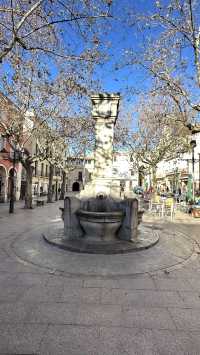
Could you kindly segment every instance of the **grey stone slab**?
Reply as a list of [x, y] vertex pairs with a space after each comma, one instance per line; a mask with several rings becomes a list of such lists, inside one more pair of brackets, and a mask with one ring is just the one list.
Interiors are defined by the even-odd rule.
[[35, 325], [31, 324], [0, 324], [0, 354], [34, 354], [38, 353], [41, 341], [48, 326]]
[[199, 333], [192, 333], [180, 332], [175, 330], [171, 331], [165, 330], [154, 330], [133, 328], [109, 327], [100, 327], [100, 329], [93, 327], [72, 326], [65, 325], [61, 326], [50, 326], [42, 342], [42, 345], [40, 349], [40, 354], [62, 354], [73, 355], [95, 354], [96, 355], [121, 355], [126, 354], [133, 355], [137, 354], [150, 355], [172, 355], [176, 354], [180, 355], [185, 354], [195, 355], [199, 354]]
[[29, 273], [33, 271], [35, 267], [30, 264], [24, 264], [20, 262], [14, 261], [12, 259], [8, 259], [4, 262], [0, 262], [0, 271], [3, 272], [1, 271], [12, 273], [20, 272], [25, 273], [25, 272]]
[[26, 320], [29, 323], [53, 324], [69, 324], [76, 323], [77, 321], [77, 317], [78, 309], [76, 304], [56, 303], [38, 303], [40, 304], [34, 303], [36, 304], [29, 304], [30, 306], [30, 311]]
[[173, 290], [178, 291], [182, 290], [191, 291], [191, 285], [188, 279], [172, 278], [166, 278], [154, 277], [154, 281], [156, 285], [156, 287], [160, 290], [169, 290], [167, 291]]
[[25, 273], [27, 272], [24, 273], [10, 274], [2, 279], [2, 282], [0, 278], [0, 285], [5, 286], [13, 286], [13, 285], [30, 287], [34, 285], [42, 285], [40, 286], [46, 285], [48, 279], [48, 275], [39, 274], [29, 273]]
[[101, 295], [101, 289], [99, 288], [71, 288], [67, 286], [64, 286], [64, 289], [61, 296], [61, 300], [62, 302], [77, 303], [90, 303], [88, 304], [95, 303], [100, 303]]
[[144, 290], [153, 290], [155, 289], [155, 285], [153, 279], [147, 276], [141, 275], [140, 277], [125, 279], [127, 278], [123, 278], [119, 279], [119, 288], [124, 289]]
[[27, 287], [26, 286], [10, 285], [12, 284], [7, 285], [3, 284], [5, 285], [2, 285], [0, 295], [0, 302], [16, 302], [20, 300], [23, 296], [26, 291], [27, 291]]
[[200, 313], [199, 309], [185, 308], [168, 308], [169, 311], [176, 325], [177, 329], [182, 330], [192, 330], [190, 331], [200, 330]]
[[13, 283], [15, 283], [19, 285], [25, 285], [29, 286], [35, 285], [42, 286], [47, 284], [48, 280], [48, 274], [34, 273], [19, 273], [15, 275], [13, 275]]
[[167, 309], [159, 308], [151, 308], [137, 307], [137, 308], [129, 306], [126, 306], [122, 308], [123, 310], [120, 321], [120, 325], [122, 326], [142, 328], [155, 329], [175, 329], [175, 324], [172, 319]]
[[138, 354], [147, 355], [158, 355], [158, 354], [154, 340], [153, 333], [151, 330], [134, 328], [121, 328], [123, 327], [110, 328], [100, 327], [100, 342], [98, 352], [98, 354], [111, 355], [140, 355]]
[[6, 323], [4, 322], [15, 323], [19, 323], [25, 321], [25, 320], [28, 315], [30, 311], [30, 309], [29, 305], [21, 303], [7, 303], [3, 302], [5, 303], [0, 303], [0, 323]]
[[81, 288], [83, 286], [83, 282], [84, 282], [82, 278], [75, 278], [65, 277], [56, 275], [49, 275], [48, 277], [47, 286], [53, 287], [62, 286], [72, 288], [77, 287]]
[[98, 278], [88, 279], [84, 280], [84, 287], [93, 287], [112, 288], [131, 289], [135, 289], [135, 290], [139, 289], [143, 290], [148, 289], [155, 289], [155, 285], [153, 281], [150, 277], [141, 276], [139, 277], [126, 278], [114, 279], [104, 279]]
[[72, 326], [65, 325], [63, 326], [50, 326], [47, 333], [42, 342], [40, 350], [40, 354], [45, 355], [94, 355], [98, 354], [99, 342], [99, 334], [98, 329], [94, 327], [90, 327]]
[[157, 350], [160, 355], [175, 355], [173, 354], [180, 355], [186, 354], [189, 355], [198, 355], [200, 352], [200, 344], [199, 333], [195, 333], [179, 331], [175, 330], [171, 331], [165, 330], [158, 331], [154, 330], [152, 335], [156, 344], [156, 346]]
[[180, 265], [177, 267], [171, 269], [167, 269], [167, 274], [166, 272], [165, 274], [166, 270], [160, 270], [155, 273], [151, 273], [151, 276], [154, 277], [160, 277], [164, 279], [172, 279], [176, 280], [177, 279], [179, 280], [184, 279], [189, 280], [189, 279], [194, 277], [195, 274], [198, 275], [198, 272], [195, 271], [190, 269], [188, 265], [189, 265], [194, 262], [190, 260], [188, 264], [186, 262], [186, 265]]
[[82, 325], [86, 325], [99, 326], [97, 325], [106, 326], [119, 326], [121, 321], [121, 314], [122, 316], [121, 308], [120, 306], [106, 305], [86, 305], [86, 304], [79, 307], [77, 320], [78, 324]]
[[[194, 272], [192, 275], [190, 274], [189, 282], [191, 286], [191, 289], [194, 290], [200, 291], [200, 283], [199, 272], [197, 272], [196, 275], [195, 274]], [[193, 276], [197, 276], [195, 277]]]
[[200, 308], [200, 293], [196, 291], [197, 292], [181, 291], [179, 293], [183, 301], [184, 307], [196, 308]]
[[61, 296], [63, 292], [63, 286], [55, 287], [51, 286], [41, 286], [36, 285], [38, 286], [33, 286], [28, 289], [24, 294], [20, 301], [23, 302], [57, 302], [61, 301]]
[[13, 280], [13, 275], [12, 273], [4, 272], [0, 272], [0, 285], [1, 285], [5, 282], [12, 282]]
[[8, 259], [8, 256], [5, 250], [0, 249], [0, 261], [4, 261]]
[[119, 280], [109, 278], [109, 279], [94, 277], [96, 278], [89, 278], [84, 280], [83, 285], [84, 287], [89, 288], [99, 288], [119, 288]]
[[193, 253], [194, 247], [189, 238], [188, 238], [183, 234], [177, 231], [175, 232], [177, 233], [171, 232], [167, 229], [166, 229], [162, 231], [163, 235], [163, 243], [166, 250], [169, 249], [171, 250], [171, 254], [175, 255], [178, 257], [187, 259], [187, 257]]
[[181, 298], [178, 292], [172, 291], [168, 291], [142, 290], [133, 290], [125, 289], [127, 290], [117, 289], [103, 289], [102, 292], [101, 302], [105, 304], [130, 304], [134, 306], [155, 307], [166, 307], [170, 305], [179, 305], [183, 303]]

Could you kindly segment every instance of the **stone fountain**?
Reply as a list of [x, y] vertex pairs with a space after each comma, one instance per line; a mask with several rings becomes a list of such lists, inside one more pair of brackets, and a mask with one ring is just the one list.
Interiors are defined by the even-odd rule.
[[71, 196], [66, 196], [64, 202], [64, 208], [60, 208], [62, 211], [62, 218], [64, 222], [64, 232], [58, 234], [54, 232], [44, 236], [46, 241], [61, 248], [78, 252], [110, 254], [123, 253], [148, 248], [154, 245], [158, 242], [158, 235], [149, 232], [149, 230], [145, 233], [144, 228], [138, 227], [142, 219], [143, 211], [138, 211], [138, 199], [132, 198], [120, 199], [120, 182], [112, 176], [113, 152], [113, 142], [114, 128], [118, 115], [120, 94], [96, 94], [91, 97], [93, 109], [92, 110], [92, 116], [95, 121], [95, 166], [92, 181], [85, 185], [85, 189], [81, 192], [79, 197]]

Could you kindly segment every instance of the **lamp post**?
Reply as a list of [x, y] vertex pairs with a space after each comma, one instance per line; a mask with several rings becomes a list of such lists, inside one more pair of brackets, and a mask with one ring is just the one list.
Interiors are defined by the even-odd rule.
[[190, 142], [190, 146], [192, 149], [192, 178], [193, 184], [192, 182], [193, 192], [192, 190], [193, 194], [193, 202], [194, 200], [194, 165], [195, 161], [194, 156], [194, 149], [196, 146], [196, 140], [191, 140]]

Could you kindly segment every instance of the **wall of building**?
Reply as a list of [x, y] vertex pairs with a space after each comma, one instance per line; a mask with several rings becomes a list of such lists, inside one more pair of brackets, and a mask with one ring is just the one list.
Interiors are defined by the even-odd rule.
[[68, 161], [66, 162], [67, 168], [67, 187], [66, 192], [73, 192], [81, 191], [88, 182], [92, 179], [92, 175], [94, 170], [94, 160], [93, 156], [87, 156], [89, 157], [81, 158], [68, 158]]
[[21, 174], [21, 164], [17, 162], [17, 156], [14, 162], [14, 156], [13, 151], [10, 145], [6, 139], [2, 136], [1, 131], [0, 133], [0, 202], [6, 202], [9, 200], [10, 196], [11, 182], [13, 170], [14, 168], [15, 172], [14, 176], [15, 178], [15, 190], [16, 200], [19, 200], [20, 196]]
[[[184, 193], [187, 189], [187, 184], [189, 176], [193, 175], [192, 149], [190, 149], [187, 153], [181, 154], [177, 157], [173, 159], [167, 161], [165, 160], [160, 162], [157, 167], [156, 175], [157, 185], [157, 189], [161, 191], [168, 190], [173, 192], [179, 189]], [[196, 146], [194, 149], [194, 184], [196, 193], [200, 188], [200, 132], [191, 135], [190, 140], [196, 140]], [[148, 176], [149, 181], [151, 181], [151, 175]]]
[[[115, 180], [119, 180], [119, 182], [125, 193], [132, 192], [134, 187], [138, 185], [138, 171], [134, 167], [134, 162], [130, 161], [130, 156], [128, 153], [120, 152], [115, 152], [113, 156], [113, 164], [112, 175]], [[79, 185], [80, 192], [83, 189], [84, 185], [88, 183], [93, 177], [94, 169], [94, 159], [93, 154], [84, 158], [69, 158], [67, 163], [68, 167], [67, 192], [73, 192], [73, 187]], [[82, 174], [82, 178], [80, 180], [80, 173]]]

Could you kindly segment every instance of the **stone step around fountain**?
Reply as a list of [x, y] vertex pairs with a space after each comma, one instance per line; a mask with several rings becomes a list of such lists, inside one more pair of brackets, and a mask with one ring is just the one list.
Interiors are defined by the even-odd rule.
[[50, 244], [61, 249], [79, 253], [98, 254], [102, 254], [106, 255], [113, 254], [122, 254], [144, 250], [149, 248], [155, 245], [159, 240], [159, 235], [155, 230], [143, 227], [139, 232], [138, 241], [130, 241], [120, 240], [116, 238], [115, 240], [109, 241], [87, 240], [85, 238], [81, 238], [72, 240], [67, 240], [63, 238], [64, 236], [62, 228], [51, 229], [43, 235], [44, 240]]

